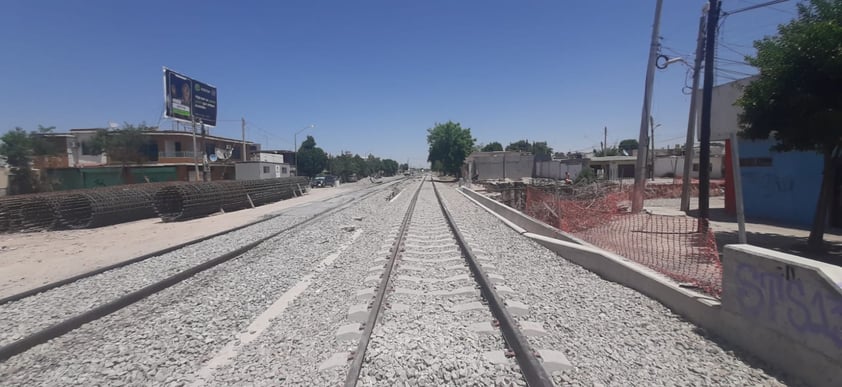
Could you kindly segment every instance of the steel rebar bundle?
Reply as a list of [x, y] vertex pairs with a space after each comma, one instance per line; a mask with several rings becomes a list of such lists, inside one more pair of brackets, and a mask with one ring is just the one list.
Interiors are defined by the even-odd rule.
[[203, 182], [162, 188], [155, 194], [154, 201], [155, 209], [163, 221], [174, 221], [190, 219], [203, 216], [221, 211], [234, 211], [250, 207], [252, 205], [257, 206], [293, 197], [298, 187], [307, 183], [307, 179], [303, 177], [289, 177], [272, 179], [237, 181]]

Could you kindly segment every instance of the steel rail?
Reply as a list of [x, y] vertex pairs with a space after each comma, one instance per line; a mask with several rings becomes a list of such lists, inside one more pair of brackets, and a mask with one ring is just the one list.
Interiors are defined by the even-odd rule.
[[[316, 214], [296, 224], [283, 229], [229, 252], [182, 271], [164, 279], [122, 296], [114, 300], [96, 307], [80, 314], [48, 327], [8, 344], [0, 347], [0, 363], [12, 357], [71, 331], [85, 324], [113, 313], [178, 283], [199, 273], [235, 258], [253, 249], [259, 245], [286, 232], [340, 211], [354, 204], [355, 200], [350, 200], [344, 203]], [[381, 190], [375, 189], [363, 196], [364, 198]], [[381, 188], [386, 186], [377, 186]]]
[[464, 255], [475, 280], [480, 286], [481, 293], [487, 302], [492, 314], [498, 322], [504, 339], [513, 352], [528, 385], [533, 387], [546, 386], [554, 386], [551, 378], [542, 365], [540, 361], [508, 311], [502, 299], [497, 293], [489, 278], [481, 268], [475, 255], [457, 226], [453, 217], [445, 205], [435, 183], [431, 183], [446, 219]]
[[388, 283], [397, 258], [401, 252], [401, 246], [403, 242], [411, 220], [417, 200], [425, 181], [426, 177], [422, 177], [422, 180], [412, 198], [409, 205], [392, 248], [392, 253], [387, 263], [371, 308], [371, 312], [364, 327], [357, 349], [353, 354], [354, 358], [352, 362], [344, 383], [344, 387], [354, 387], [358, 381], [367, 349], [388, 288]]

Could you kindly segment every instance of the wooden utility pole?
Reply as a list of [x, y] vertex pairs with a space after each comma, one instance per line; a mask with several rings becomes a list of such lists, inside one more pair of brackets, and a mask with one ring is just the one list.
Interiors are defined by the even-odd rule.
[[200, 174], [198, 164], [198, 154], [199, 154], [198, 150], [196, 134], [196, 123], [195, 118], [191, 118], [192, 126], [193, 151], [194, 162], [195, 174], [195, 178], [197, 182], [200, 178]]
[[603, 151], [602, 155], [603, 157], [606, 156], [607, 142], [607, 126], [605, 126], [604, 129], [604, 140], [602, 144], [603, 145], [602, 150]]
[[663, 0], [657, 0], [648, 61], [644, 93], [644, 101], [642, 111], [639, 138], [638, 154], [635, 166], [635, 173], [634, 177], [635, 181], [634, 188], [632, 192], [632, 213], [640, 212], [643, 208], [644, 192], [646, 182], [645, 177], [646, 161], [649, 140], [647, 126], [648, 128], [650, 112], [655, 69], [659, 46], [659, 29], [661, 12]]
[[202, 173], [202, 181], [210, 181], [209, 166], [209, 162], [206, 150], [206, 129], [204, 123], [200, 120], [202, 140], [202, 162], [203, 166]]

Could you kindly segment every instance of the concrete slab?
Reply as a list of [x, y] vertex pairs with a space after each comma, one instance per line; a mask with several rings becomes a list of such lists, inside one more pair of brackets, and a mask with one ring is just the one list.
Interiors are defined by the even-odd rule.
[[547, 331], [543, 327], [541, 323], [522, 320], [518, 322], [519, 325], [523, 334], [530, 337], [534, 337], [547, 335]]
[[336, 339], [339, 341], [355, 340], [359, 340], [361, 336], [362, 330], [362, 324], [358, 323], [353, 323], [340, 326], [335, 334]]
[[355, 297], [359, 299], [369, 299], [373, 298], [376, 292], [376, 288], [374, 287], [370, 287], [368, 288], [360, 289], [355, 292]]
[[486, 322], [473, 323], [468, 326], [468, 329], [474, 332], [479, 334], [492, 335], [496, 334], [499, 332], [497, 328], [492, 325], [491, 322], [486, 321]]
[[474, 310], [482, 309], [486, 309], [487, 307], [480, 302], [470, 302], [468, 303], [458, 304], [452, 307], [453, 312], [460, 312]]
[[516, 292], [511, 288], [507, 286], [503, 285], [495, 285], [495, 289], [498, 294], [503, 295], [509, 295], [516, 294]]
[[489, 273], [487, 275], [489, 279], [492, 283], [496, 285], [497, 284], [503, 283], [506, 279], [501, 275], [494, 273]]
[[563, 371], [570, 370], [574, 368], [563, 352], [544, 349], [539, 349], [537, 350], [545, 370], [550, 374]]
[[514, 316], [521, 316], [529, 314], [529, 306], [523, 303], [516, 301], [512, 300], [508, 300], [504, 302], [510, 314]]
[[363, 304], [359, 304], [353, 305], [349, 307], [348, 316], [348, 320], [362, 323], [367, 321], [370, 311], [368, 303]]
[[504, 351], [499, 350], [497, 351], [484, 352], [483, 356], [486, 360], [496, 365], [506, 365], [510, 364], [509, 358], [506, 355]]
[[331, 369], [340, 367], [344, 367], [348, 362], [351, 356], [351, 352], [342, 352], [338, 353], [335, 353], [326, 360], [319, 365], [319, 372]]

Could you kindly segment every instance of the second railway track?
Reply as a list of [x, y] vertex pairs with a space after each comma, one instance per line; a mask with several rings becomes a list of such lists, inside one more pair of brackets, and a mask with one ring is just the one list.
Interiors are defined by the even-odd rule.
[[[377, 192], [384, 192], [388, 184], [335, 198], [322, 209], [309, 216], [296, 215], [296, 208], [282, 216], [276, 216], [204, 238], [182, 245], [177, 249], [168, 249], [162, 254], [155, 253], [132, 259], [104, 270], [100, 269], [74, 277], [72, 281], [63, 281], [44, 287], [38, 292], [27, 292], [11, 297], [0, 306], [0, 362], [70, 331], [86, 323], [105, 316], [201, 272], [239, 256], [267, 241], [291, 230], [327, 216]], [[261, 225], [262, 231], [249, 233], [249, 226]], [[200, 248], [199, 244], [216, 241], [211, 248]], [[246, 242], [233, 236], [238, 233], [249, 236]], [[99, 277], [110, 279], [102, 281]]]
[[357, 340], [357, 349], [350, 353], [337, 353], [322, 363], [322, 369], [342, 366], [347, 358], [350, 362], [344, 386], [367, 385], [507, 385], [552, 386], [550, 372], [569, 368], [569, 364], [563, 354], [557, 351], [531, 349], [526, 335], [541, 334], [543, 327], [516, 317], [528, 313], [528, 306], [517, 302], [509, 296], [513, 291], [506, 286], [502, 268], [495, 267], [488, 252], [473, 248], [461, 233], [441, 199], [433, 182], [421, 182], [402, 222], [391, 234], [395, 239], [390, 249], [375, 257], [368, 277], [359, 279], [364, 286], [356, 291], [358, 304], [350, 306], [347, 324], [337, 328], [336, 337], [338, 341]]

